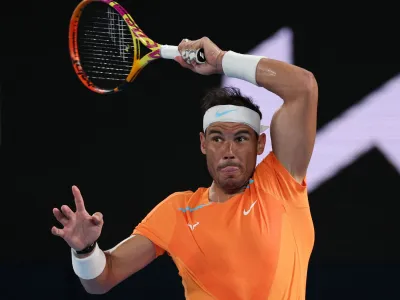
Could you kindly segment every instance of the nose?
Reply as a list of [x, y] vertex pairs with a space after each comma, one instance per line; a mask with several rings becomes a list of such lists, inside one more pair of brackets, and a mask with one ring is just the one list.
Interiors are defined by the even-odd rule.
[[224, 158], [224, 160], [228, 160], [235, 159], [234, 148], [234, 143], [232, 141], [228, 141], [226, 144]]
[[225, 155], [224, 158], [226, 160], [230, 160], [235, 158], [235, 156], [233, 155]]

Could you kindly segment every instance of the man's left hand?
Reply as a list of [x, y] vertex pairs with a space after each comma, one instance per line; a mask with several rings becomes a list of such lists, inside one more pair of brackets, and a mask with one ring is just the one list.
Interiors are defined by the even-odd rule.
[[[190, 69], [195, 72], [202, 75], [221, 74], [223, 73], [222, 66], [222, 58], [226, 51], [223, 51], [208, 38], [204, 37], [193, 41], [185, 39], [178, 45], [178, 49], [181, 54], [182, 55], [175, 58], [175, 59], [182, 67]], [[201, 64], [198, 64], [195, 59], [186, 62], [183, 58], [185, 51], [195, 51], [203, 48], [204, 51], [206, 62]]]

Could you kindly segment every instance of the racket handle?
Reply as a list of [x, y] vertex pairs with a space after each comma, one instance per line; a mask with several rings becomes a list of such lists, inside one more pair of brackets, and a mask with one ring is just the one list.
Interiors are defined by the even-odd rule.
[[[162, 58], [167, 59], [173, 59], [178, 56], [181, 56], [180, 52], [178, 51], [178, 47], [176, 46], [166, 45], [162, 45], [160, 50], [160, 54]], [[199, 64], [205, 63], [206, 61], [204, 51], [204, 49], [198, 49], [196, 53], [196, 62]]]

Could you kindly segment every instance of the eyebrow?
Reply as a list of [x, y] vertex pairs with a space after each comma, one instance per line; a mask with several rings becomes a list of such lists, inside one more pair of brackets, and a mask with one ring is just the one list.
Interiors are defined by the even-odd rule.
[[250, 131], [246, 130], [241, 130], [237, 132], [236, 131], [235, 136], [236, 136], [244, 134], [251, 135]]
[[[211, 129], [211, 130], [207, 132], [207, 133], [211, 135], [212, 134], [216, 134], [223, 135], [223, 133], [221, 131], [213, 129]], [[247, 130], [241, 130], [237, 132], [234, 135], [236, 136], [244, 134], [251, 135], [251, 133]]]
[[207, 131], [207, 132], [209, 135], [214, 134], [218, 134], [222, 135], [222, 132], [218, 130], [209, 129], [211, 130]]

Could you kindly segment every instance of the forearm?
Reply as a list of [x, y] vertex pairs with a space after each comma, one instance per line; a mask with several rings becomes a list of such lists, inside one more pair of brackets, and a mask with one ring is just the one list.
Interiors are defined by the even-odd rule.
[[307, 98], [301, 96], [308, 94], [312, 88], [315, 80], [311, 72], [291, 64], [285, 62], [267, 58], [262, 58], [259, 62], [256, 69], [256, 80], [258, 85], [263, 87], [282, 98], [285, 102]]
[[111, 266], [111, 262], [112, 258], [111, 255], [97, 247], [93, 252], [85, 255], [77, 255], [72, 249], [72, 254], [73, 268], [85, 290], [91, 294], [103, 294], [107, 292], [111, 289], [112, 285], [110, 281]]
[[219, 67], [220, 72], [230, 77], [238, 78], [263, 87], [282, 98], [286, 102], [307, 97], [302, 97], [310, 92], [315, 84], [315, 80], [311, 72], [291, 64], [281, 61], [259, 56], [245, 55], [230, 51], [221, 53]]
[[110, 250], [104, 251], [97, 247], [90, 255], [78, 257], [72, 249], [72, 257], [73, 267], [81, 282], [87, 292], [93, 294], [103, 294], [107, 292], [122, 281], [143, 268], [155, 259], [156, 254], [153, 243], [145, 237], [132, 235]]

